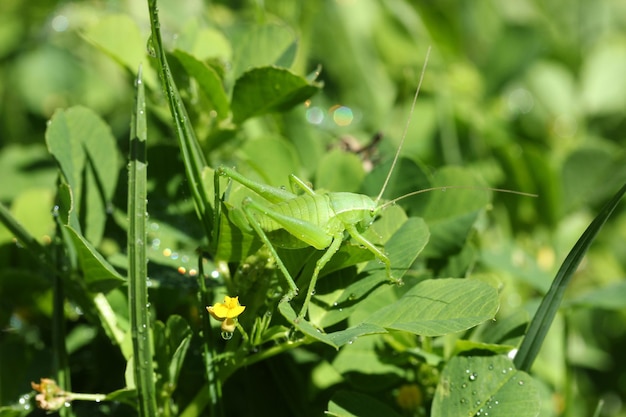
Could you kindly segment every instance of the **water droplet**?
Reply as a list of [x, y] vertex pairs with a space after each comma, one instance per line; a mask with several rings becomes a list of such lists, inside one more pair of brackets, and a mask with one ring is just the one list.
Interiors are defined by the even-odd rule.
[[233, 335], [233, 333], [231, 332], [221, 332], [221, 336], [224, 340], [228, 340], [232, 339]]
[[461, 398], [460, 401], [461, 404], [466, 404], [467, 402], [468, 401], [464, 398]]
[[463, 388], [467, 388], [468, 384], [467, 386], [467, 383], [464, 383], [460, 386]]
[[518, 381], [518, 383], [520, 386], [524, 385], [524, 381], [523, 380], [519, 380], [521, 381]]
[[477, 378], [477, 373], [471, 373], [473, 374], [469, 375], [469, 380], [471, 381], [475, 381]]
[[52, 212], [51, 212], [53, 217], [58, 217], [59, 215], [60, 207], [57, 205], [55, 205], [52, 210]]
[[152, 36], [151, 35], [148, 39], [147, 44], [147, 53], [152, 57], [156, 57], [156, 51], [154, 47], [153, 42]]
[[493, 364], [489, 364], [488, 368], [489, 370], [493, 370], [494, 369], [494, 365]]
[[310, 296], [314, 296], [316, 293], [315, 289], [314, 291], [313, 289], [310, 294], [312, 295]]

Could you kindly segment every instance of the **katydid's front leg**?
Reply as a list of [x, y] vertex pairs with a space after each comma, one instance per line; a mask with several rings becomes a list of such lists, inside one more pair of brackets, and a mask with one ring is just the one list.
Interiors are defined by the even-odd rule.
[[304, 302], [296, 320], [302, 319], [308, 310], [308, 306], [315, 289], [318, 276], [321, 271], [339, 249], [343, 240], [343, 231], [339, 231], [333, 238], [332, 242], [326, 251], [316, 263], [314, 270]]
[[264, 208], [254, 203], [251, 199], [248, 198], [243, 201], [242, 210], [248, 222], [268, 249], [273, 257], [280, 270], [283, 274], [289, 287], [288, 291], [281, 300], [281, 302], [287, 302], [294, 298], [298, 293], [298, 288], [290, 274], [264, 231], [259, 222], [255, 217], [254, 211], [264, 215]]
[[391, 262], [388, 256], [382, 251], [372, 243], [365, 238], [362, 234], [358, 232], [357, 228], [353, 225], [346, 225], [346, 229], [352, 238], [369, 250], [369, 251], [373, 253], [375, 257], [385, 264], [385, 266], [388, 278], [395, 283], [400, 285], [403, 283], [401, 279], [397, 279], [392, 276], [391, 269]]

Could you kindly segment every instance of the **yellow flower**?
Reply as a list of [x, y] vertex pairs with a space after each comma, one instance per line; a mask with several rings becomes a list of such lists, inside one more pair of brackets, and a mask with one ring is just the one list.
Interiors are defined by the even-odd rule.
[[216, 319], [221, 321], [225, 319], [232, 319], [238, 317], [245, 310], [245, 306], [241, 306], [239, 303], [238, 297], [233, 297], [225, 296], [224, 303], [216, 303], [215, 306], [211, 306], [207, 307], [208, 312], [210, 313], [212, 317]]
[[223, 322], [221, 327], [223, 331], [231, 333], [235, 331], [237, 319], [236, 318], [245, 311], [245, 306], [241, 306], [239, 303], [238, 297], [233, 297], [225, 296], [224, 303], [217, 303], [213, 306], [207, 307], [207, 310], [213, 318]]

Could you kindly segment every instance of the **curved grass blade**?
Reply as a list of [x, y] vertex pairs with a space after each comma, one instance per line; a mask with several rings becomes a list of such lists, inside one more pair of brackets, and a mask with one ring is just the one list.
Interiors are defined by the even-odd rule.
[[206, 236], [212, 240], [213, 220], [213, 210], [210, 204], [213, 197], [209, 197], [203, 185], [203, 171], [208, 165], [191, 124], [189, 117], [171, 73], [162, 44], [161, 34], [159, 29], [160, 25], [156, 0], [148, 0], [149, 11], [151, 26], [151, 36], [149, 42], [150, 52], [156, 57], [160, 76], [174, 122], [187, 178], [194, 201], [197, 213], [205, 229]]
[[147, 283], [146, 231], [147, 213], [147, 169], [146, 152], [147, 126], [145, 110], [145, 91], [142, 81], [140, 68], [137, 77], [135, 107], [132, 117], [129, 153], [128, 214], [129, 221], [128, 236], [129, 280], [128, 288], [129, 294], [129, 307], [133, 352], [133, 362], [135, 380], [139, 401], [140, 416], [157, 416], [156, 392], [153, 367]]
[[529, 371], [539, 351], [547, 333], [561, 303], [565, 289], [595, 237], [614, 210], [626, 192], [625, 184], [604, 207], [588, 227], [570, 252], [561, 266], [549, 290], [544, 297], [538, 309], [529, 326], [528, 330], [516, 355], [514, 363], [518, 370]]

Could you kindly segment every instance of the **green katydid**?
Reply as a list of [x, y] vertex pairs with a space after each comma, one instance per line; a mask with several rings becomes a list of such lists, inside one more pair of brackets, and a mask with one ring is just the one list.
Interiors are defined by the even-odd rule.
[[[289, 301], [298, 294], [298, 287], [276, 251], [276, 247], [291, 249], [297, 249], [311, 246], [319, 250], [325, 250], [324, 254], [317, 260], [303, 304], [297, 317], [297, 321], [305, 316], [320, 272], [336, 253], [347, 235], [371, 253], [384, 264], [389, 280], [396, 283], [402, 283], [401, 279], [393, 278], [391, 261], [386, 253], [363, 236], [362, 232], [370, 226], [381, 210], [400, 199], [428, 191], [433, 189], [419, 190], [382, 204], [380, 202], [398, 160], [419, 93], [430, 51], [429, 47], [400, 144], [384, 183], [377, 197], [373, 199], [365, 195], [353, 193], [316, 191], [304, 181], [292, 174], [289, 178], [292, 192], [251, 180], [231, 168], [219, 167], [216, 171], [216, 176], [224, 176], [253, 191], [267, 201], [261, 202], [249, 197], [244, 199], [241, 207], [246, 224], [242, 226], [250, 233], [255, 233], [267, 247], [287, 282], [288, 289], [281, 302]], [[492, 189], [492, 190], [517, 193], [513, 191]], [[448, 188], [466, 188], [453, 186]], [[216, 186], [216, 193], [220, 192]]]

